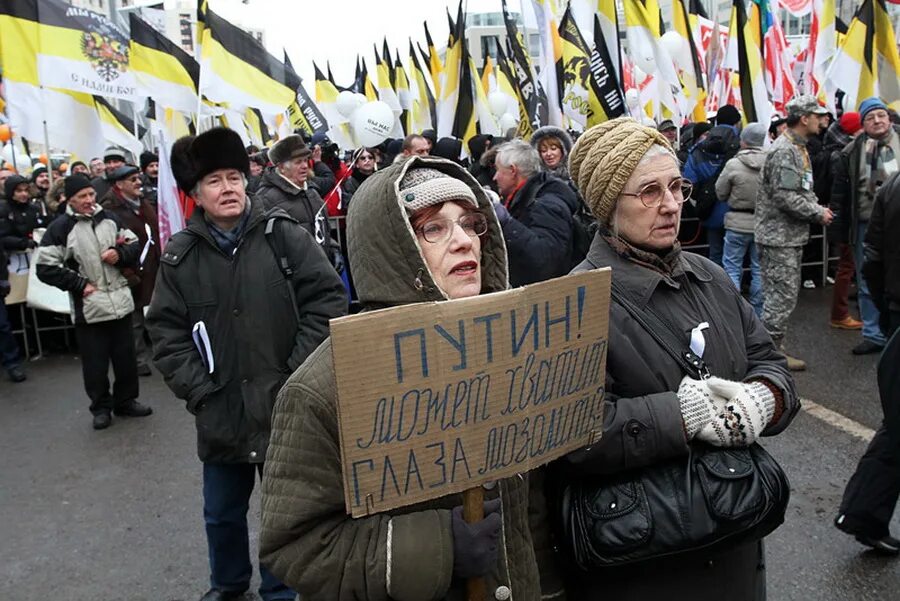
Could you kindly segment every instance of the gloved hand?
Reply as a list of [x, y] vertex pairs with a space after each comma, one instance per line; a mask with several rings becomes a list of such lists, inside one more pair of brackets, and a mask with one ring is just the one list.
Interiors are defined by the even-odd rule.
[[0, 280], [0, 300], [4, 299], [10, 294], [11, 290], [11, 283], [7, 280]]
[[345, 268], [345, 264], [344, 259], [342, 254], [339, 250], [335, 250], [332, 254], [332, 262], [334, 267], [338, 274], [342, 274]]
[[499, 498], [484, 503], [484, 520], [471, 524], [466, 522], [463, 516], [462, 506], [457, 506], [452, 510], [451, 525], [453, 536], [454, 564], [453, 571], [454, 575], [460, 578], [473, 578], [483, 576], [488, 573], [497, 562], [498, 550], [498, 541], [502, 524], [502, 516], [500, 512], [501, 502]]
[[713, 422], [698, 433], [697, 438], [719, 447], [748, 446], [757, 440], [774, 415], [776, 401], [773, 392], [762, 382], [736, 382], [715, 377], [711, 377], [705, 382], [714, 396], [714, 403], [717, 410]]
[[698, 380], [685, 376], [679, 385], [677, 393], [685, 429], [688, 440], [693, 439], [703, 428], [708, 426], [716, 416], [716, 407], [713, 401], [712, 393], [704, 380]]

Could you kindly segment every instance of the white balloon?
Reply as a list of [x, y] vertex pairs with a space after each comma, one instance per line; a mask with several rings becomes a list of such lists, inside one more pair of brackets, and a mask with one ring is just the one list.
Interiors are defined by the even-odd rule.
[[663, 47], [668, 53], [675, 63], [677, 65], [682, 68], [686, 68], [690, 57], [689, 48], [685, 39], [680, 36], [676, 31], [668, 31], [662, 35], [660, 40]]
[[494, 91], [488, 97], [488, 101], [491, 112], [495, 117], [500, 118], [505, 113], [508, 106], [508, 95], [502, 92]]
[[500, 117], [499, 122], [501, 133], [505, 134], [508, 130], [512, 128], [517, 127], [519, 121], [517, 117], [510, 113], [505, 113]]
[[631, 88], [626, 91], [625, 95], [626, 105], [631, 109], [637, 108], [640, 104], [640, 97], [639, 93], [637, 89]]
[[652, 73], [656, 71], [656, 63], [652, 47], [649, 45], [639, 45], [633, 49], [634, 61], [635, 65], [641, 69], [646, 73]]
[[351, 126], [358, 145], [363, 146], [376, 146], [389, 137], [395, 122], [395, 116], [389, 105], [381, 101], [372, 101], [356, 109], [351, 116]]
[[360, 93], [354, 93], [354, 97], [356, 101], [356, 106], [357, 108], [364, 105], [368, 102], [368, 99], [364, 94]]
[[1, 154], [5, 162], [15, 166], [19, 174], [26, 175], [32, 170], [32, 159], [24, 150], [8, 142], [3, 147]]
[[357, 100], [356, 96], [353, 92], [347, 91], [341, 91], [338, 96], [336, 102], [336, 107], [339, 113], [343, 116], [349, 118], [355, 109], [359, 106]]

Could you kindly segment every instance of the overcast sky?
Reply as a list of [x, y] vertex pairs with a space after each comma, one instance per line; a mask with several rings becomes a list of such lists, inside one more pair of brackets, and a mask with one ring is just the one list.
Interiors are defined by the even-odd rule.
[[[240, 0], [210, 0], [210, 6], [216, 13], [240, 26], [264, 30], [267, 49], [280, 60], [282, 48], [286, 49], [293, 65], [311, 92], [314, 86], [312, 60], [324, 71], [326, 60], [330, 60], [336, 83], [349, 86], [353, 78], [357, 53], [364, 55], [371, 75], [374, 61], [373, 44], [377, 44], [380, 55], [385, 35], [392, 53], [398, 49], [404, 66], [408, 64], [408, 38], [412, 36], [413, 42], [425, 43], [423, 22], [427, 21], [432, 38], [438, 47], [445, 46], [448, 33], [446, 11], [448, 7], [455, 19], [458, 1], [451, 0], [250, 0], [245, 4]], [[470, 13], [501, 11], [501, 0], [465, 0], [464, 6]], [[519, 13], [521, 0], [508, 0], [509, 10]], [[531, 10], [528, 6], [526, 14], [530, 15]]]

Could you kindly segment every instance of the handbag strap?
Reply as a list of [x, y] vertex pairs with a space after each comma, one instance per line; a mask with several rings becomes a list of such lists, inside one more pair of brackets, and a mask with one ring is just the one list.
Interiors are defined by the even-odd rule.
[[695, 379], [706, 379], [711, 376], [709, 370], [704, 360], [679, 340], [678, 331], [668, 322], [660, 318], [649, 306], [645, 306], [643, 310], [639, 308], [625, 288], [613, 278], [612, 283], [612, 298], [630, 314], [651, 336], [659, 345], [671, 355], [686, 373]]

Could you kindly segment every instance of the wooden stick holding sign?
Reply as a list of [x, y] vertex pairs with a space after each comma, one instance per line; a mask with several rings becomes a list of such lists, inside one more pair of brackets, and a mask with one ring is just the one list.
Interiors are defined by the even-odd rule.
[[[484, 519], [484, 499], [483, 488], [479, 486], [463, 491], [463, 517], [467, 523], [475, 523]], [[486, 597], [486, 584], [484, 578], [471, 578], [467, 580], [467, 601], [485, 601]]]
[[[599, 269], [513, 290], [444, 302], [408, 305], [336, 319], [331, 322], [346, 511], [356, 518], [464, 492], [464, 516], [467, 522], [483, 520], [483, 484], [526, 472], [596, 440], [602, 429], [611, 270]], [[484, 581], [469, 584], [470, 599], [484, 592]]]

